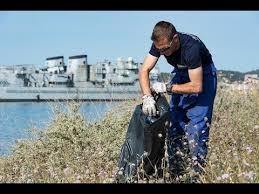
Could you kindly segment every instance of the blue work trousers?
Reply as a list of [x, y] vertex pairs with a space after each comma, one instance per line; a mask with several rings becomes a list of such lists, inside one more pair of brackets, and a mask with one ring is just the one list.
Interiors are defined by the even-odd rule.
[[[209, 132], [212, 116], [214, 99], [216, 94], [217, 84], [217, 80], [216, 69], [213, 63], [210, 65], [203, 68], [203, 89], [201, 93], [197, 94], [172, 94], [170, 102], [170, 126], [168, 130], [168, 139], [167, 143], [168, 147], [169, 165], [172, 173], [178, 174], [186, 168], [187, 161], [193, 164], [194, 170], [198, 171], [196, 167], [204, 165], [207, 152], [207, 144], [209, 137]], [[190, 81], [187, 69], [175, 69], [172, 73], [176, 74], [171, 81], [172, 84], [183, 84]]]

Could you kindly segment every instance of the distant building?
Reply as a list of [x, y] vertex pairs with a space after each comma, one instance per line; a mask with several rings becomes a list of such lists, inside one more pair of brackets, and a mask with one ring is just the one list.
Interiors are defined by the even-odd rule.
[[251, 83], [255, 84], [259, 84], [259, 78], [257, 74], [245, 74], [244, 79], [244, 83], [248, 84]]
[[218, 80], [225, 83], [230, 83], [229, 77], [228, 79], [227, 76], [223, 71], [218, 71], [217, 74]]

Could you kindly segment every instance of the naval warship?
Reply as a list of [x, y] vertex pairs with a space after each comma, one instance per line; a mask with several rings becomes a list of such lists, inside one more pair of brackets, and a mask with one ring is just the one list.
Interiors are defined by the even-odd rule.
[[[44, 68], [38, 68], [34, 65], [25, 64], [19, 65], [0, 65], [0, 102], [29, 101], [49, 101], [62, 100], [103, 101], [124, 100], [140, 98], [141, 92], [139, 84], [138, 75], [139, 67], [143, 64], [134, 62], [133, 57], [128, 57], [127, 61], [120, 57], [113, 63], [109, 60], [105, 59], [95, 64], [88, 64], [87, 59], [87, 55], [77, 55], [68, 57], [68, 62], [66, 65], [64, 61], [64, 56], [58, 56], [46, 58]], [[150, 72], [150, 78], [152, 82], [157, 80], [159, 72], [158, 66]]]

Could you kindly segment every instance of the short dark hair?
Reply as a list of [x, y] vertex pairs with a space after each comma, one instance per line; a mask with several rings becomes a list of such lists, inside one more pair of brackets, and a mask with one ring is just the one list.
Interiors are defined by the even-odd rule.
[[155, 26], [152, 33], [151, 40], [153, 41], [157, 41], [162, 37], [166, 37], [170, 42], [173, 38], [173, 37], [176, 33], [177, 32], [175, 27], [172, 23], [164, 21], [159, 21]]

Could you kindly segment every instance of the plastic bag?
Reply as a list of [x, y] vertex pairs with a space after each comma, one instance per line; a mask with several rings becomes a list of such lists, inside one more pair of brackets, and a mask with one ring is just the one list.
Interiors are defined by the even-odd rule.
[[143, 170], [146, 175], [150, 175], [154, 173], [156, 167], [158, 171], [161, 170], [161, 163], [164, 156], [164, 149], [167, 124], [169, 120], [169, 105], [164, 95], [162, 94], [153, 94], [154, 98], [156, 102], [156, 107], [159, 112], [158, 116], [152, 117], [145, 115], [142, 111], [142, 104], [136, 106], [130, 121], [127, 131], [124, 143], [122, 145], [118, 163], [119, 170], [116, 176], [116, 182], [121, 183], [129, 183], [134, 182], [137, 174], [137, 170], [141, 163], [143, 164]]

